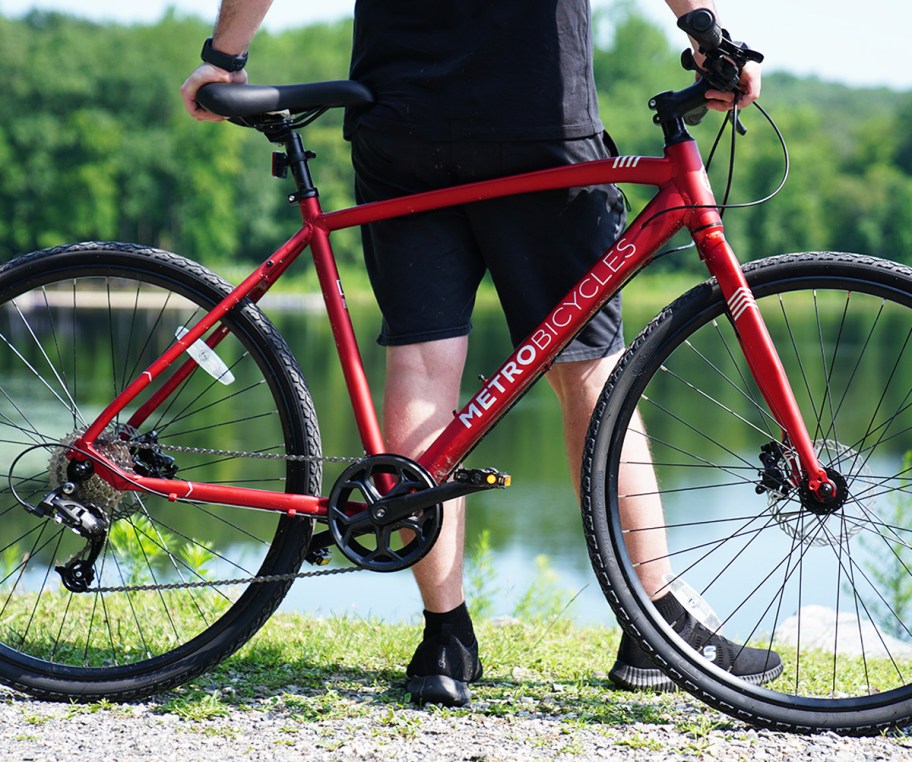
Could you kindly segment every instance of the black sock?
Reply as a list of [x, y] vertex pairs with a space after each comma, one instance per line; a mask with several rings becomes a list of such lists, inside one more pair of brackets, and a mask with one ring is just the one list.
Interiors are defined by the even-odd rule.
[[652, 602], [665, 620], [667, 622], [673, 626], [678, 623], [686, 612], [683, 606], [674, 595], [670, 591]]
[[448, 625], [451, 632], [464, 646], [471, 646], [475, 641], [475, 636], [471, 618], [464, 602], [449, 612], [439, 613], [431, 612], [426, 610], [423, 612], [425, 621], [424, 638], [440, 634], [444, 627]]

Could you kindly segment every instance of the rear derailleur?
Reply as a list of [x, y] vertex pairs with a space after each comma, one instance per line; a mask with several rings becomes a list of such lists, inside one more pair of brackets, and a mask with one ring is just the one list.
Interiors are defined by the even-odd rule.
[[[86, 592], [94, 580], [94, 565], [104, 546], [110, 522], [103, 510], [91, 504], [81, 502], [74, 497], [79, 487], [72, 481], [67, 481], [52, 490], [36, 505], [27, 505], [27, 510], [36, 515], [53, 520], [57, 523], [67, 527], [86, 540], [85, 548], [64, 563], [55, 567], [65, 588], [76, 593]], [[77, 465], [91, 467], [91, 463], [87, 461]]]

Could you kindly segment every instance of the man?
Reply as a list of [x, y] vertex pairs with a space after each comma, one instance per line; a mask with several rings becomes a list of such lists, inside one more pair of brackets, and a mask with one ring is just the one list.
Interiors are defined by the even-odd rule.
[[[346, 114], [359, 201], [373, 201], [444, 186], [608, 156], [592, 74], [589, 0], [461, 0], [455, 4], [412, 0], [356, 0], [351, 75], [374, 91], [375, 105]], [[387, 450], [417, 458], [449, 422], [458, 402], [475, 291], [486, 269], [492, 272], [514, 343], [518, 344], [621, 233], [624, 221], [623, 198], [613, 185], [500, 199], [373, 225], [363, 233], [366, 264], [384, 320], [379, 342], [388, 347], [383, 426]], [[408, 668], [408, 689], [415, 701], [462, 705], [470, 699], [467, 685], [482, 675], [472, 623], [464, 603], [463, 582], [464, 506], [448, 502], [443, 527], [434, 549], [413, 569], [425, 608], [425, 634]], [[563, 352], [547, 376], [562, 406], [567, 453], [576, 484], [588, 422], [599, 394], [623, 347], [618, 297]], [[180, 88], [187, 111], [199, 120], [218, 120], [195, 103], [197, 88], [209, 82], [244, 82], [243, 57], [272, 0], [223, 0], [214, 34], [203, 53], [204, 62]], [[664, 687], [666, 679], [626, 635], [612, 675], [625, 687]], [[722, 667], [763, 681], [750, 649], [717, 648]], [[665, 559], [663, 533], [645, 531], [631, 553], [642, 559]], [[658, 598], [664, 593], [667, 561], [643, 565], [640, 580]], [[642, 527], [655, 526], [662, 507], [657, 500], [642, 499], [626, 508]], [[745, 68], [739, 105], [748, 106], [760, 94], [759, 68]], [[633, 494], [656, 494], [651, 467], [627, 473], [627, 479], [645, 484]], [[666, 594], [660, 609], [669, 621], [692, 624], [676, 601]], [[676, 16], [713, 3], [699, 0], [666, 0]], [[710, 91], [707, 105], [721, 111], [731, 107], [733, 94]], [[638, 462], [650, 462], [645, 443]], [[700, 631], [701, 646], [709, 635]]]

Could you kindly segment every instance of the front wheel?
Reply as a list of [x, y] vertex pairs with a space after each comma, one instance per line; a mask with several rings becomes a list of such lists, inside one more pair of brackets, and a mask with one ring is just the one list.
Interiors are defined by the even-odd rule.
[[[598, 578], [623, 627], [679, 686], [734, 717], [762, 726], [799, 731], [826, 729], [859, 734], [909, 722], [912, 710], [912, 270], [891, 262], [843, 254], [809, 253], [769, 259], [745, 266], [745, 274], [784, 365], [819, 459], [841, 487], [842, 499], [824, 508], [810, 496], [793, 470], [794, 457], [753, 382], [716, 282], [709, 280], [679, 299], [650, 324], [632, 344], [606, 386], [592, 419], [583, 465], [583, 514], [590, 554]], [[667, 593], [674, 595], [713, 633], [781, 657], [785, 670], [766, 685], [756, 685], [723, 669], [680, 637], [653, 605]], [[690, 594], [673, 593], [685, 581]]]
[[[113, 488], [96, 474], [86, 479], [74, 474], [68, 454], [77, 438], [116, 395], [230, 291], [230, 286], [200, 266], [170, 253], [123, 244], [81, 244], [32, 253], [0, 269], [0, 681], [37, 697], [55, 699], [136, 699], [180, 684], [222, 660], [250, 638], [278, 606], [291, 582], [250, 583], [251, 576], [292, 574], [299, 568], [311, 535], [311, 522], [277, 513], [246, 510]], [[200, 346], [194, 356], [199, 366], [155, 410], [142, 411], [143, 396], [110, 425], [96, 445], [123, 469], [150, 476], [313, 494], [320, 494], [319, 436], [309, 394], [289, 348], [255, 306], [245, 301], [226, 314], [220, 325], [225, 334], [211, 352]], [[100, 542], [91, 542], [55, 520], [67, 515], [35, 512], [51, 492], [89, 510], [91, 524], [105, 527]], [[216, 451], [245, 451], [258, 457], [242, 460]], [[166, 373], [147, 389], [150, 396], [171, 374]], [[237, 582], [212, 586], [209, 582], [227, 579]]]

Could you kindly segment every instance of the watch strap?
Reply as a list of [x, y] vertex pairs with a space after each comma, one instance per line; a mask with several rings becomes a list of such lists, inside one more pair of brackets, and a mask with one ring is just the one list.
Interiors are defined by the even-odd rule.
[[238, 55], [225, 53], [216, 49], [212, 45], [213, 39], [210, 37], [205, 41], [200, 55], [202, 60], [217, 67], [230, 72], [238, 71], [244, 68], [247, 62], [248, 54]]

